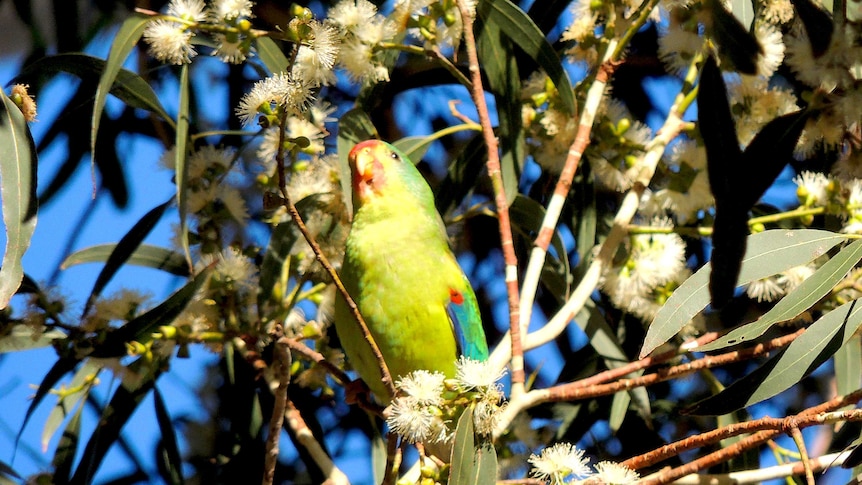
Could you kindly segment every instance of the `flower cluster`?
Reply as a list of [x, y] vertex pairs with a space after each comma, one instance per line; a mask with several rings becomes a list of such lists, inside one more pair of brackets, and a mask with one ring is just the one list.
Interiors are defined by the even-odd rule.
[[250, 34], [253, 2], [246, 0], [213, 0], [208, 7], [203, 0], [172, 0], [169, 4], [166, 15], [158, 16], [148, 24], [143, 33], [143, 37], [149, 45], [149, 53], [160, 61], [177, 65], [190, 63], [197, 53], [192, 41], [199, 32], [210, 33], [217, 47], [211, 53], [228, 63], [237, 64], [243, 62], [251, 51], [251, 42], [253, 38]]
[[454, 437], [454, 424], [467, 406], [473, 406], [474, 427], [479, 435], [491, 435], [496, 424], [496, 419], [502, 408], [500, 404], [503, 395], [497, 382], [502, 376], [502, 372], [493, 369], [490, 363], [461, 357], [457, 363], [456, 377], [448, 380], [443, 373], [419, 370], [399, 378], [395, 385], [402, 393], [392, 403], [387, 423], [391, 430], [409, 442], [446, 443]]
[[597, 463], [592, 471], [589, 466], [589, 458], [584, 456], [584, 451], [569, 443], [561, 442], [543, 449], [539, 455], [533, 454], [528, 461], [533, 467], [531, 475], [554, 485], [569, 483], [599, 483], [609, 485], [622, 485], [636, 483], [640, 478], [638, 473], [620, 464], [614, 462], [604, 461]]

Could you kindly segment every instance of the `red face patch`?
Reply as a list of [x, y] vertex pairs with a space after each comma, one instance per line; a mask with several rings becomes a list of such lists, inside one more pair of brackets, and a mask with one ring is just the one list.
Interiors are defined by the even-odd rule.
[[464, 298], [462, 293], [454, 289], [450, 288], [449, 293], [450, 291], [450, 301], [455, 304], [458, 305], [462, 305], [464, 302]]

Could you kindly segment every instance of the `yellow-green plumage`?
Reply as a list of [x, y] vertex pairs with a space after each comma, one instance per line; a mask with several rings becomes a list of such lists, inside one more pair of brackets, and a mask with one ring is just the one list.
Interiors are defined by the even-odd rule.
[[[437, 371], [453, 377], [458, 356], [463, 354], [475, 359], [486, 360], [488, 352], [473, 291], [449, 248], [445, 228], [435, 208], [431, 190], [411, 162], [393, 146], [373, 139], [359, 144], [349, 153], [353, 177], [354, 217], [340, 276], [350, 294], [356, 302], [381, 352], [394, 379], [418, 369]], [[336, 301], [336, 328], [349, 362], [378, 397], [388, 403], [388, 393], [382, 382], [377, 362], [344, 300], [339, 296]]]

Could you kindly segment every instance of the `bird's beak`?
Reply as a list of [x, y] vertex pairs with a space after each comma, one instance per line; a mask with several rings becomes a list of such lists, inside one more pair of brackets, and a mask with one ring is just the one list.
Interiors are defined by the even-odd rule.
[[374, 179], [375, 167], [374, 169], [375, 157], [373, 150], [373, 145], [367, 142], [363, 142], [355, 146], [350, 152], [348, 156], [349, 162], [353, 170], [353, 181], [354, 189], [360, 196], [367, 195], [371, 190]]

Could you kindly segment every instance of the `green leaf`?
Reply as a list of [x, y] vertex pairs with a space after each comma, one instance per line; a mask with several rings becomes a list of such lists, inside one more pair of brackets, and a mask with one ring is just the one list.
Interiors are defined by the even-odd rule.
[[268, 36], [258, 37], [255, 41], [257, 54], [270, 73], [275, 74], [286, 70], [288, 66], [289, 61], [275, 41]]
[[757, 58], [763, 53], [763, 49], [754, 36], [738, 19], [726, 11], [722, 0], [709, 0], [704, 10], [708, 20], [706, 24], [709, 32], [716, 44], [723, 59], [729, 61], [735, 69], [741, 73], [752, 75], [757, 74]]
[[785, 349], [768, 360], [757, 369], [729, 386], [723, 391], [695, 404], [689, 412], [700, 415], [714, 415], [725, 414], [759, 402], [774, 396], [799, 382], [832, 356], [844, 343], [850, 340], [862, 323], [862, 302], [854, 300], [831, 311], [819, 319]]
[[567, 114], [574, 116], [577, 111], [575, 98], [571, 83], [559, 57], [540, 29], [529, 16], [509, 0], [482, 0], [477, 7], [477, 14], [487, 24], [495, 25], [544, 70], [557, 88], [563, 103], [563, 108]]
[[471, 404], [463, 412], [457, 423], [453, 447], [449, 481], [449, 485], [495, 485], [497, 477], [497, 462], [496, 453], [489, 437], [476, 436], [474, 425], [474, 412], [475, 404]]
[[[575, 322], [587, 336], [590, 344], [604, 361], [606, 366], [610, 369], [621, 367], [629, 363], [628, 357], [618, 342], [615, 334], [594, 302], [589, 299], [575, 318]], [[642, 416], [649, 416], [651, 407], [647, 391], [643, 386], [628, 390], [628, 394], [638, 408]], [[643, 370], [627, 374], [624, 378], [637, 378], [643, 374]], [[623, 416], [619, 416], [620, 422]]]
[[37, 389], [25, 414], [23, 421], [16, 437], [16, 449], [25, 428], [33, 414], [35, 410], [44, 398], [62, 377], [72, 370], [77, 366], [81, 359], [72, 352], [70, 356], [63, 356], [57, 360], [45, 376]]
[[846, 395], [859, 389], [862, 384], [862, 335], [857, 334], [850, 339], [835, 353], [834, 359], [835, 377], [838, 396]]
[[622, 425], [626, 416], [631, 399], [631, 397], [628, 392], [622, 391], [614, 394], [609, 415], [609, 426], [612, 432], [616, 433]]
[[[495, 96], [498, 119], [497, 137], [500, 141], [500, 166], [507, 203], [511, 205], [518, 191], [520, 173], [523, 167], [525, 155], [525, 133], [522, 121], [522, 108], [520, 100], [520, 76], [518, 66], [514, 61], [513, 42], [508, 36], [503, 27], [497, 21], [482, 14], [480, 6], [480, 16], [475, 27], [477, 34], [477, 51], [486, 79], [486, 88]], [[510, 4], [526, 21], [532, 24], [532, 20], [514, 6]], [[533, 25], [543, 41], [544, 37], [539, 29]], [[503, 0], [498, 3], [505, 3], [509, 0]], [[495, 4], [499, 2], [486, 2]]]
[[[64, 72], [75, 75], [85, 81], [100, 79], [105, 70], [107, 61], [81, 53], [64, 53], [42, 58], [27, 66], [16, 78], [24, 80], [58, 72]], [[173, 121], [162, 105], [157, 95], [150, 85], [144, 79], [134, 72], [121, 68], [117, 73], [109, 92], [131, 107], [145, 110], [155, 113], [173, 126]]]
[[[177, 276], [186, 277], [190, 275], [189, 268], [183, 255], [167, 248], [141, 243], [129, 256], [126, 262], [133, 265], [162, 270]], [[85, 248], [75, 252], [66, 258], [61, 265], [62, 270], [79, 264], [90, 263], [105, 263], [117, 247], [117, 243], [106, 243]]]
[[175, 181], [177, 189], [176, 193], [180, 224], [179, 232], [180, 236], [180, 243], [190, 268], [192, 264], [189, 242], [187, 221], [188, 177], [188, 140], [190, 120], [189, 115], [190, 83], [189, 78], [188, 65], [184, 64], [181, 69], [179, 84], [178, 115], [174, 150], [175, 154]]
[[138, 15], [133, 15], [125, 20], [115, 36], [96, 91], [91, 126], [91, 165], [95, 164], [97, 136], [100, 122], [108, 94], [112, 89], [123, 64], [131, 51], [137, 43], [151, 18]]
[[83, 406], [79, 406], [69, 421], [57, 446], [52, 462], [54, 483], [65, 483], [69, 480], [80, 440], [80, 431], [81, 415], [83, 410]]
[[824, 10], [818, 5], [810, 0], [792, 0], [793, 5], [800, 20], [802, 21], [811, 44], [812, 52], [815, 58], [822, 56], [828, 49], [834, 28], [833, 21], [828, 11]]
[[182, 461], [173, 422], [172, 421], [163, 398], [157, 387], [153, 386], [154, 398], [154, 403], [157, 420], [162, 437], [161, 442], [163, 449], [160, 458], [163, 462], [163, 468], [169, 476], [165, 477], [172, 484], [184, 484], [184, 479], [182, 473]]
[[0, 93], [0, 171], [0, 201], [6, 233], [6, 244], [0, 272], [0, 309], [4, 309], [21, 284], [24, 275], [22, 259], [29, 245], [36, 226], [37, 200], [36, 192], [37, 176], [37, 154], [33, 140], [26, 122], [19, 108], [4, 93]]
[[[801, 229], [803, 230], [769, 230], [749, 236], [739, 278], [739, 284], [743, 284], [773, 275], [786, 270], [809, 262], [824, 254], [833, 247], [846, 239], [843, 235], [821, 230]], [[676, 289], [660, 310], [648, 330], [640, 356], [644, 357], [671, 338], [696, 315], [706, 307], [710, 301], [708, 286], [711, 270], [710, 265], [705, 265]]]
[[151, 340], [151, 335], [159, 326], [171, 324], [193, 298], [198, 290], [208, 278], [211, 271], [211, 267], [197, 274], [193, 279], [159, 305], [129, 321], [124, 325], [108, 334], [104, 341], [96, 347], [92, 353], [93, 357], [117, 357], [126, 355], [126, 343], [134, 341], [144, 343]]
[[66, 334], [60, 330], [52, 329], [34, 336], [33, 326], [25, 324], [17, 324], [8, 329], [4, 329], [4, 334], [0, 339], [0, 354], [44, 347], [51, 345], [56, 340], [66, 338]]
[[435, 190], [435, 202], [439, 213], [446, 214], [460, 203], [474, 187], [484, 168], [487, 157], [487, 150], [482, 137], [477, 135], [473, 137], [455, 157], [450, 164], [446, 176]]
[[99, 420], [98, 425], [88, 441], [79, 464], [72, 478], [68, 483], [72, 485], [83, 485], [91, 483], [95, 475], [111, 447], [119, 436], [122, 429], [141, 402], [154, 387], [156, 379], [160, 373], [159, 368], [164, 364], [140, 358], [128, 366], [128, 373], [138, 376], [139, 380], [134, 388], [130, 389], [123, 385], [117, 388]]
[[86, 360], [76, 372], [70, 382], [64, 387], [67, 389], [80, 389], [80, 392], [68, 393], [63, 396], [52, 409], [44, 425], [41, 438], [41, 443], [43, 450], [46, 449], [51, 439], [72, 410], [80, 406], [81, 402], [86, 399], [89, 393], [90, 387], [86, 384], [88, 380], [95, 379], [103, 367], [103, 366], [91, 360]]
[[431, 144], [445, 136], [461, 131], [470, 130], [476, 131], [478, 125], [462, 124], [445, 128], [427, 136], [417, 136], [407, 137], [394, 141], [392, 144], [408, 157], [414, 164], [418, 164], [424, 156]]
[[816, 303], [831, 291], [862, 258], [862, 240], [856, 240], [833, 257], [789, 294], [783, 298], [765, 314], [756, 321], [733, 330], [720, 338], [697, 349], [697, 351], [711, 351], [751, 341], [766, 332], [775, 323], [789, 320], [796, 317]]
[[83, 309], [82, 319], [87, 315], [90, 309], [105, 287], [119, 270], [137, 249], [142, 242], [155, 226], [171, 203], [172, 199], [152, 209], [139, 220], [119, 241], [113, 251], [107, 259], [103, 268], [100, 272]]
[[731, 12], [741, 25], [750, 31], [755, 14], [754, 9], [752, 4], [752, 0], [731, 0]]
[[340, 178], [342, 191], [349, 214], [353, 211], [351, 179], [352, 180], [348, 159], [348, 155], [353, 146], [362, 141], [378, 137], [376, 129], [367, 114], [359, 108], [355, 108], [344, 114], [339, 121], [337, 145], [339, 160]]

